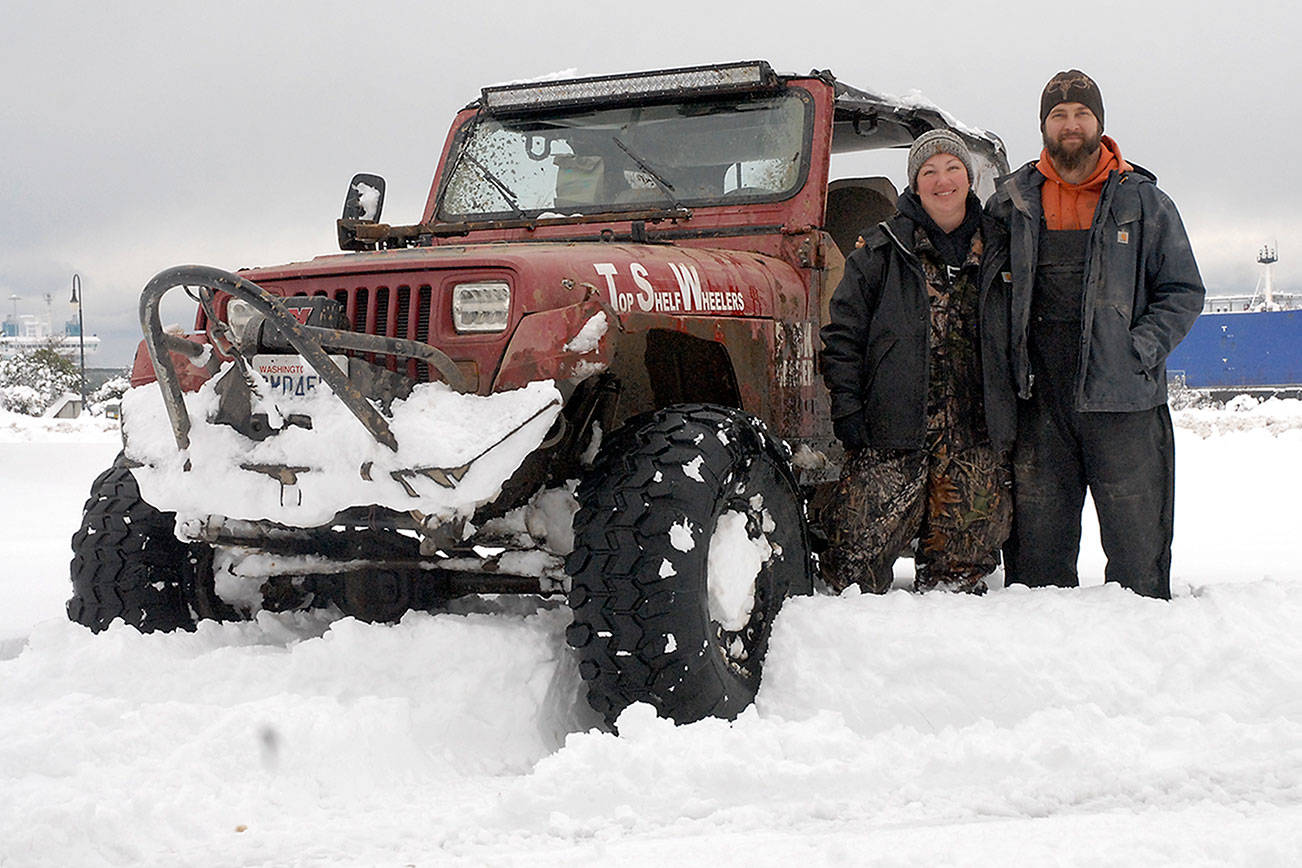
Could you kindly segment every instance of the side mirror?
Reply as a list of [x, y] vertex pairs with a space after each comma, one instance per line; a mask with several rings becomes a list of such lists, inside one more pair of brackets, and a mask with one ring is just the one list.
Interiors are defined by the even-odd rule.
[[339, 247], [344, 250], [362, 250], [375, 248], [373, 243], [359, 241], [356, 236], [356, 226], [360, 223], [377, 223], [382, 213], [385, 190], [385, 180], [380, 176], [367, 173], [359, 173], [352, 178], [348, 188], [341, 217], [337, 224]]
[[378, 222], [381, 216], [385, 192], [385, 182], [382, 177], [374, 174], [361, 173], [354, 176], [349, 185], [343, 209], [342, 218], [372, 222]]

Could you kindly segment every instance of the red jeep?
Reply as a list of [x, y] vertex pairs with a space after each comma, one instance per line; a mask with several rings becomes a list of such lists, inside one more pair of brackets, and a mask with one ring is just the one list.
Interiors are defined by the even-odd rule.
[[[630, 702], [645, 701], [678, 722], [739, 713], [755, 696], [773, 622], [785, 597], [814, 589], [816, 539], [806, 509], [836, 476], [838, 459], [815, 349], [831, 293], [858, 232], [893, 212], [895, 189], [884, 177], [828, 179], [832, 154], [908, 146], [918, 134], [953, 122], [935, 107], [850, 88], [826, 72], [782, 76], [760, 61], [488, 88], [454, 119], [420, 223], [402, 226], [380, 223], [385, 182], [372, 174], [354, 177], [337, 227], [342, 254], [233, 274], [193, 265], [165, 270], [145, 287], [140, 309], [145, 336], [123, 407], [124, 453], [95, 483], [73, 546], [71, 619], [100, 631], [117, 618], [143, 630], [190, 628], [198, 618], [246, 618], [255, 610], [331, 609], [366, 620], [387, 621], [469, 594], [525, 594], [564, 598], [574, 615], [566, 637], [578, 654], [591, 705], [612, 721]], [[978, 162], [978, 190], [986, 193], [1007, 162], [996, 136], [960, 127]], [[184, 286], [199, 305], [194, 333], [169, 333], [159, 324], [159, 299]]]

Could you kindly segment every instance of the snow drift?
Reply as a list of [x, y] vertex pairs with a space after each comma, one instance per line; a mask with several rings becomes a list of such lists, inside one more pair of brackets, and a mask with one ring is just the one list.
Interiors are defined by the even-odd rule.
[[[618, 737], [597, 728], [563, 637], [567, 610], [523, 600], [471, 601], [440, 615], [413, 613], [394, 626], [265, 613], [249, 623], [201, 625], [195, 633], [145, 636], [118, 626], [96, 637], [62, 619], [68, 540], [89, 478], [116, 452], [115, 433], [0, 421], [0, 455], [13, 470], [0, 494], [7, 607], [0, 612], [0, 865], [282, 865], [791, 863], [1284, 865], [1302, 861], [1302, 563], [1297, 554], [1295, 493], [1302, 488], [1302, 404], [1274, 403], [1177, 414], [1177, 531], [1172, 602], [1153, 601], [1102, 584], [1096, 530], [1087, 525], [1081, 589], [1002, 589], [997, 580], [986, 598], [926, 594], [792, 599], [777, 620], [759, 699], [738, 719], [674, 727], [638, 705], [622, 714]], [[39, 475], [34, 461], [60, 468]]]

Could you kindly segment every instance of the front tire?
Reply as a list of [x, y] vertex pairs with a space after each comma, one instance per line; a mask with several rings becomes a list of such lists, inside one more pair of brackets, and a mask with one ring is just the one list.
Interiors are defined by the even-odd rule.
[[194, 574], [202, 571], [204, 554], [211, 558], [210, 551], [200, 551], [177, 540], [173, 532], [174, 514], [161, 512], [142, 499], [136, 482], [122, 455], [93, 482], [84, 510], [82, 525], [72, 538], [71, 578], [73, 593], [65, 608], [70, 619], [100, 633], [118, 618], [143, 632], [192, 629], [196, 621], [186, 600], [194, 589]]
[[588, 685], [588, 702], [611, 723], [633, 702], [650, 702], [661, 715], [682, 724], [710, 716], [732, 719], [754, 700], [774, 620], [788, 593], [811, 593], [813, 570], [803, 501], [784, 446], [769, 436], [759, 421], [737, 410], [712, 405], [679, 405], [632, 419], [604, 444], [592, 473], [579, 487], [574, 550], [566, 564], [572, 580], [569, 602], [575, 616], [566, 637], [580, 655], [580, 672]]

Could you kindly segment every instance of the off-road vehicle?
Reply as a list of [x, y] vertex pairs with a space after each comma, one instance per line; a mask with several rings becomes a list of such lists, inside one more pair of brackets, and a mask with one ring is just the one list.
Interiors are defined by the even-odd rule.
[[[736, 714], [754, 698], [775, 617], [787, 596], [814, 589], [816, 540], [807, 508], [836, 476], [838, 457], [818, 367], [818, 329], [857, 233], [893, 212], [895, 189], [885, 177], [828, 178], [834, 154], [906, 146], [927, 129], [953, 126], [975, 153], [981, 193], [1007, 165], [997, 137], [955, 124], [934, 106], [847, 87], [827, 72], [779, 75], [763, 61], [490, 87], [454, 118], [421, 220], [408, 226], [380, 223], [385, 182], [372, 174], [353, 178], [337, 228], [342, 254], [235, 273], [188, 265], [163, 271], [146, 286], [139, 305], [144, 337], [123, 408], [124, 452], [95, 484], [73, 544], [71, 619], [101, 631], [117, 618], [144, 631], [190, 628], [198, 621], [317, 607], [384, 622], [473, 593], [564, 597], [574, 616], [566, 637], [577, 654], [591, 705], [611, 721], [631, 702], [646, 701], [677, 722]], [[161, 326], [159, 298], [181, 286], [198, 301], [195, 330], [184, 334]]]

